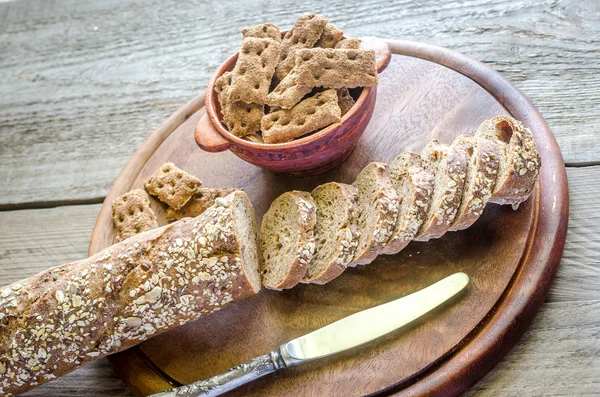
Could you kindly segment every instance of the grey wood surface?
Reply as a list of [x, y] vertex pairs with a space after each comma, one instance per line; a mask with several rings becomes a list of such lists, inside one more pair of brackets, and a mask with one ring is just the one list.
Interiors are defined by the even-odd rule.
[[[183, 2], [179, 1], [77, 0], [34, 1], [20, 0], [0, 4], [0, 185], [0, 286], [35, 273], [46, 267], [84, 258], [100, 203], [119, 171], [148, 134], [180, 106], [203, 90], [215, 67], [238, 46], [240, 28], [269, 20], [288, 27], [303, 10], [322, 13], [350, 34], [410, 39], [446, 46], [489, 64], [520, 88], [541, 111], [555, 133], [567, 165], [571, 202], [569, 232], [561, 268], [545, 305], [522, 340], [485, 379], [467, 394], [489, 396], [600, 395], [600, 216], [597, 209], [600, 186], [600, 1], [451, 0], [397, 1], [377, 0], [268, 2], [263, 0]], [[32, 396], [130, 396], [127, 388], [114, 374], [104, 359], [26, 394]]]

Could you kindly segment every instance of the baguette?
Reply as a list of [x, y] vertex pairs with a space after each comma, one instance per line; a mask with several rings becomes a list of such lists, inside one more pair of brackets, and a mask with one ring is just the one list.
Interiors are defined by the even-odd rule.
[[515, 209], [531, 195], [537, 181], [541, 165], [541, 160], [531, 130], [519, 121], [509, 116], [500, 116], [485, 121], [479, 126], [475, 136], [487, 139], [497, 144], [499, 150], [500, 164], [498, 176], [490, 202], [503, 205], [510, 204]]
[[260, 288], [260, 280], [255, 219], [252, 206], [244, 192], [236, 192], [219, 200], [198, 218], [184, 220], [139, 234], [112, 246], [87, 259], [53, 268], [4, 288], [0, 292], [0, 395], [15, 395], [67, 373], [90, 361], [126, 349], [162, 332], [184, 324], [258, 292]]

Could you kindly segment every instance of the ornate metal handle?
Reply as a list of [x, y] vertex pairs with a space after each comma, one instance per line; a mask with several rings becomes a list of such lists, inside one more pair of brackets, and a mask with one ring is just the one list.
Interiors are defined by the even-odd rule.
[[184, 386], [168, 390], [160, 393], [154, 394], [149, 397], [186, 397], [209, 396], [218, 396], [226, 392], [234, 389], [242, 385], [274, 372], [281, 368], [289, 366], [284, 361], [279, 351], [273, 351], [266, 355], [254, 358], [243, 364], [234, 367], [216, 376]]

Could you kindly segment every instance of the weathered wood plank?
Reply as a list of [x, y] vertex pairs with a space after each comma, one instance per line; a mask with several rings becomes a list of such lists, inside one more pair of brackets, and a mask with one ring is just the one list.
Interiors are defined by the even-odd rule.
[[322, 3], [315, 0], [300, 3], [289, 0], [269, 4], [256, 0], [232, 3], [213, 0], [196, 3], [154, 0], [142, 3], [131, 1], [84, 1], [66, 0], [38, 3], [23, 0], [0, 4], [0, 161], [0, 179], [4, 186], [0, 205], [77, 200], [98, 200], [104, 196], [118, 172], [147, 135], [176, 109], [203, 89], [216, 66], [240, 45], [240, 28], [269, 20], [288, 27], [300, 11], [312, 10], [323, 13], [350, 34], [412, 39], [447, 46], [488, 63], [517, 85], [541, 110], [556, 134], [566, 161], [570, 163], [600, 162], [600, 156], [594, 148], [600, 146], [600, 75], [597, 54], [600, 49], [600, 26], [595, 19], [597, 5], [593, 2], [544, 0], [540, 2], [480, 0], [453, 1], [390, 2], [379, 0]]

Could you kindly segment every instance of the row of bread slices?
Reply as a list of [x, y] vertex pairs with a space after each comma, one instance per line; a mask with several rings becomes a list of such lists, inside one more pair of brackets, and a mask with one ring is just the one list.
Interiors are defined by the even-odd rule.
[[421, 154], [405, 152], [388, 164], [373, 162], [365, 167], [352, 185], [332, 182], [317, 187], [311, 193], [296, 191], [286, 192], [275, 200], [263, 218], [261, 229], [261, 249], [263, 257], [263, 283], [267, 288], [278, 289], [290, 288], [301, 282], [323, 284], [339, 276], [348, 266], [371, 263], [377, 255], [399, 253], [411, 240], [424, 241], [440, 237], [447, 232], [466, 229], [478, 219], [488, 201], [499, 204], [511, 204], [515, 208], [530, 196], [535, 186], [541, 163], [531, 131], [520, 122], [508, 116], [500, 116], [482, 123], [474, 136], [464, 135], [458, 136], [450, 146], [434, 140], [428, 142]]

